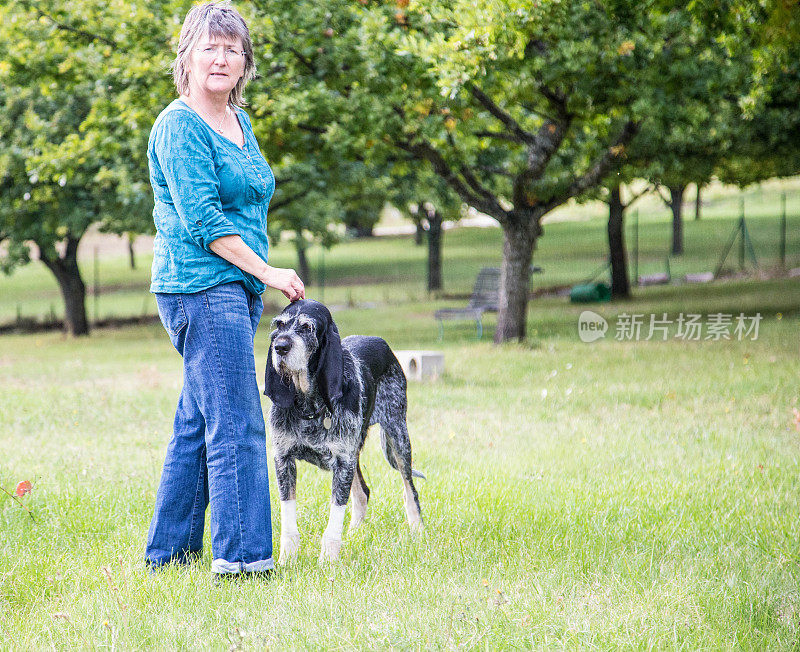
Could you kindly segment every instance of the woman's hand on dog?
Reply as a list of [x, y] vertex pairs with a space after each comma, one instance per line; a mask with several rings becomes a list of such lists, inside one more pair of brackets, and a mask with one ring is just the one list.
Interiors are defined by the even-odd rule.
[[294, 270], [272, 267], [268, 265], [237, 235], [220, 236], [209, 244], [209, 248], [216, 254], [235, 265], [245, 272], [253, 275], [268, 286], [281, 291], [291, 301], [305, 298], [305, 291], [303, 283]]
[[267, 271], [262, 281], [268, 286], [281, 291], [291, 302], [301, 299], [305, 299], [305, 293], [304, 284], [295, 271], [291, 269], [278, 268], [267, 266]]

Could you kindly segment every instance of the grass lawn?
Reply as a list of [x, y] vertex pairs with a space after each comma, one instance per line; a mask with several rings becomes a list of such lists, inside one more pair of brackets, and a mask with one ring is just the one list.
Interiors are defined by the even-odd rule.
[[[446, 354], [446, 375], [435, 382], [409, 385], [409, 421], [416, 466], [428, 476], [418, 484], [427, 530], [416, 539], [405, 526], [400, 479], [381, 457], [376, 435], [367, 442], [362, 464], [372, 495], [365, 525], [345, 541], [338, 565], [318, 567], [319, 539], [327, 521], [330, 476], [304, 464], [298, 465], [299, 524], [303, 538], [300, 561], [269, 580], [214, 588], [209, 577], [210, 549], [196, 566], [147, 577], [142, 566], [143, 547], [181, 378], [180, 361], [159, 325], [96, 331], [88, 338], [69, 340], [56, 333], [0, 336], [0, 486], [11, 492], [19, 480], [31, 480], [34, 491], [22, 500], [33, 516], [0, 494], [0, 646], [7, 649], [72, 648], [262, 649], [267, 648], [579, 648], [792, 649], [800, 646], [800, 434], [795, 426], [800, 288], [796, 280], [728, 282], [706, 286], [666, 286], [639, 290], [632, 302], [591, 307], [611, 324], [607, 338], [585, 345], [576, 334], [580, 308], [557, 298], [531, 301], [528, 344], [498, 347], [473, 341], [470, 325], [449, 324], [441, 345], [430, 313], [447, 301], [422, 302], [418, 289], [396, 288], [393, 303], [380, 301], [392, 280], [380, 286], [333, 286], [325, 294], [344, 303], [377, 301], [382, 306], [343, 308], [334, 313], [342, 333], [382, 334], [395, 348], [437, 348]], [[675, 320], [680, 313], [762, 313], [757, 339], [616, 341], [613, 330], [625, 314], [664, 314]], [[583, 241], [554, 223], [536, 255], [554, 279], [569, 267], [548, 244], [561, 240], [564, 260], [602, 234], [600, 225]], [[445, 248], [464, 268], [447, 282], [465, 292], [482, 261], [469, 254], [474, 232], [447, 234]], [[416, 249], [409, 245], [380, 252], [388, 274], [418, 264]], [[327, 264], [355, 280], [364, 271], [334, 252]], [[257, 365], [263, 369], [268, 337], [268, 311], [257, 339]], [[278, 503], [272, 475], [274, 541], [278, 551]]]

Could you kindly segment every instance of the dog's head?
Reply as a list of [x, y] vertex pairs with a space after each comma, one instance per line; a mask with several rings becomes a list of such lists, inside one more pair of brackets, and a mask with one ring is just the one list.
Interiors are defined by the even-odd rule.
[[290, 407], [294, 403], [297, 393], [307, 393], [314, 387], [321, 395], [328, 408], [332, 410], [333, 402], [343, 396], [344, 376], [344, 359], [339, 332], [327, 308], [321, 303], [310, 300], [299, 300], [286, 307], [273, 321], [274, 329], [272, 333], [265, 378], [265, 394], [279, 407]]

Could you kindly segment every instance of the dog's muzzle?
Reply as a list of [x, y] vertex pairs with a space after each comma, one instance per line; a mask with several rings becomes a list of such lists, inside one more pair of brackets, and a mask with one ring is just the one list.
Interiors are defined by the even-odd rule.
[[288, 354], [292, 347], [292, 340], [288, 337], [282, 336], [275, 339], [273, 346], [274, 350], [279, 356], [284, 356]]
[[306, 347], [303, 341], [291, 335], [279, 335], [273, 342], [273, 365], [276, 371], [281, 374], [295, 374], [305, 370], [307, 363]]

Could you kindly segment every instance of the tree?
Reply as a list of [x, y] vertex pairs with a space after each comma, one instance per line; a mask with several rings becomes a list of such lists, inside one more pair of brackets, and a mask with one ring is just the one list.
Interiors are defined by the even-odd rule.
[[440, 291], [443, 287], [442, 250], [443, 224], [445, 220], [458, 221], [463, 204], [456, 194], [452, 192], [444, 181], [425, 166], [420, 166], [414, 159], [404, 156], [394, 161], [389, 172], [392, 181], [389, 200], [392, 204], [405, 210], [417, 227], [417, 235], [427, 235], [427, 292]]
[[609, 208], [609, 215], [607, 223], [607, 234], [609, 249], [609, 259], [611, 271], [611, 293], [613, 299], [630, 299], [630, 284], [627, 266], [627, 253], [624, 238], [624, 213], [632, 204], [649, 191], [649, 187], [637, 193], [630, 193], [626, 204], [622, 200], [622, 187], [619, 181], [615, 180], [607, 189], [607, 196], [605, 200]]
[[800, 44], [785, 44], [780, 58], [775, 57], [768, 59], [773, 67], [765, 73], [755, 103], [743, 117], [731, 145], [729, 154], [715, 172], [722, 182], [744, 186], [774, 177], [791, 176], [800, 173], [800, 109], [797, 99], [800, 88]]
[[65, 303], [65, 329], [79, 336], [88, 332], [85, 306], [85, 288], [77, 261], [78, 243], [90, 225], [99, 222], [103, 230], [119, 233], [147, 231], [151, 224], [151, 202], [146, 163], [147, 126], [171, 85], [164, 72], [169, 56], [168, 37], [152, 30], [156, 11], [169, 16], [169, 5], [163, 2], [136, 7], [120, 2], [87, 2], [65, 8], [59, 3], [17, 1], [0, 7], [0, 42], [15, 45], [0, 52], [0, 186], [0, 239], [5, 241], [9, 252], [2, 262], [6, 271], [31, 259], [28, 241], [36, 244], [40, 259], [56, 277]]
[[677, 82], [696, 72], [694, 44], [715, 39], [692, 15], [657, 2], [560, 3], [552, 0], [535, 3], [509, 0], [487, 4], [462, 1], [387, 4], [365, 0], [358, 3], [336, 0], [322, 4], [278, 0], [270, 3], [272, 33], [268, 46], [278, 85], [299, 89], [293, 104], [302, 121], [321, 130], [323, 141], [346, 141], [353, 150], [366, 151], [372, 147], [400, 150], [437, 173], [466, 204], [497, 219], [504, 230], [502, 289], [496, 341], [525, 338], [530, 263], [535, 243], [542, 233], [541, 220], [549, 211], [599, 185], [618, 164], [666, 87], [672, 102], [679, 103], [685, 89]]
[[[699, 0], [690, 6], [696, 19], [721, 35], [715, 45], [728, 55], [715, 63], [712, 80], [725, 91], [714, 93], [722, 102], [707, 102], [703, 109], [704, 115], [681, 136], [678, 149], [683, 151], [678, 161], [666, 162], [660, 174], [671, 179], [679, 191], [691, 182], [696, 182], [695, 219], [700, 219], [702, 186], [712, 177], [741, 186], [777, 176], [795, 175], [800, 171], [800, 149], [797, 145], [800, 132], [800, 115], [796, 100], [800, 84], [800, 69], [798, 65], [800, 26], [800, 4], [780, 0], [768, 0], [764, 2]], [[679, 202], [670, 197], [667, 205], [679, 206]]]
[[678, 69], [672, 81], [681, 86], [680, 101], [675, 103], [673, 94], [665, 95], [649, 121], [648, 128], [642, 132], [632, 155], [641, 165], [641, 174], [650, 180], [673, 214], [671, 255], [680, 255], [684, 252], [683, 219], [684, 196], [688, 185], [695, 182], [699, 198], [701, 187], [711, 180], [721, 163], [730, 153], [734, 139], [743, 127], [741, 101], [750, 91], [753, 66], [751, 47], [743, 37], [736, 39], [711, 38], [713, 33], [699, 29], [684, 35], [681, 46], [694, 53], [695, 60], [689, 69]]

